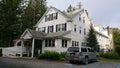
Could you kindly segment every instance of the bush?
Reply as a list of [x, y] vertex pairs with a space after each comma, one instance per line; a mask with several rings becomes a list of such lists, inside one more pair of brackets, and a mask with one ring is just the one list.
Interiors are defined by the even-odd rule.
[[66, 60], [64, 59], [65, 57], [65, 53], [64, 52], [58, 53], [60, 52], [50, 51], [45, 51], [44, 53], [40, 54], [38, 54], [38, 59], [43, 59], [56, 60]]
[[120, 57], [120, 46], [116, 46], [115, 49], [115, 50], [119, 55]]
[[2, 56], [2, 49], [0, 49], [0, 56]]
[[111, 59], [120, 59], [120, 56], [116, 53], [109, 52], [105, 53], [102, 53], [101, 52], [100, 57]]

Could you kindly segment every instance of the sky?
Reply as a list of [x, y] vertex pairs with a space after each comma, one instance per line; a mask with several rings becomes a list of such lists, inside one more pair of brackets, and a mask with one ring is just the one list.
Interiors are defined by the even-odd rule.
[[84, 8], [88, 11], [89, 15], [89, 16], [92, 20], [94, 23], [100, 24], [105, 27], [107, 27], [107, 26], [120, 28], [120, 0], [47, 0], [47, 5], [48, 7], [52, 6], [57, 8], [58, 9], [62, 11], [67, 9], [67, 8], [70, 4], [74, 7], [78, 7], [78, 4], [81, 2], [83, 8]]

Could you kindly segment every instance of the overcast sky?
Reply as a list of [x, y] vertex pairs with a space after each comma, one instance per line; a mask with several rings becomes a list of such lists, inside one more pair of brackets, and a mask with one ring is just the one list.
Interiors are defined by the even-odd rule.
[[86, 9], [87, 11], [88, 9], [89, 16], [92, 20], [94, 23], [102, 24], [104, 26], [116, 27], [120, 28], [120, 0], [47, 0], [47, 5], [50, 6], [57, 7], [55, 8], [62, 10], [60, 11], [66, 10], [69, 5], [71, 4], [72, 6], [77, 7], [78, 3], [80, 2], [82, 3], [82, 7]]

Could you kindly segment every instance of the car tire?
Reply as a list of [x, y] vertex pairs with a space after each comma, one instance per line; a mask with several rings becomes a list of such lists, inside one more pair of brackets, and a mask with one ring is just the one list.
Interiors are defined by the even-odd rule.
[[85, 57], [84, 64], [87, 65], [89, 63], [88, 58], [89, 57]]
[[69, 60], [69, 63], [74, 63], [73, 60]]

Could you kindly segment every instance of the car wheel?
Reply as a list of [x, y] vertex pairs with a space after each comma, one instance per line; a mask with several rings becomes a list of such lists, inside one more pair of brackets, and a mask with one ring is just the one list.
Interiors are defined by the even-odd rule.
[[70, 63], [75, 63], [71, 60], [69, 60]]
[[88, 63], [89, 62], [87, 57], [85, 57], [85, 61], [84, 62], [86, 66]]

